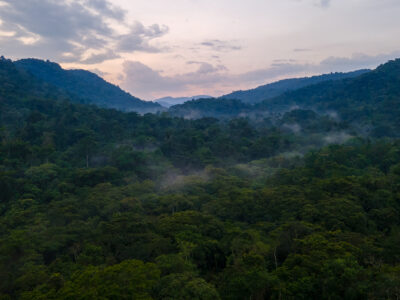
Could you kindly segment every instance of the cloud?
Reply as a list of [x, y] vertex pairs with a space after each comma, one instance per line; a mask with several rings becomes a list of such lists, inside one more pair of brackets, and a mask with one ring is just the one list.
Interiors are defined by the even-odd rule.
[[338, 70], [347, 71], [356, 69], [369, 68], [373, 68], [389, 60], [400, 57], [400, 51], [394, 51], [394, 52], [375, 55], [369, 55], [361, 53], [356, 53], [349, 57], [329, 57], [321, 62], [320, 66], [322, 70], [331, 71]]
[[[105, 0], [0, 0], [1, 7], [0, 14], [0, 32], [8, 32], [8, 36], [0, 35], [0, 50], [6, 55], [18, 57], [35, 56], [47, 58], [62, 62], [99, 63], [103, 61], [118, 58], [120, 52], [132, 52], [137, 51], [156, 52], [158, 48], [150, 45], [150, 41], [162, 36], [168, 32], [168, 27], [155, 24], [147, 27], [138, 22], [129, 25], [125, 19], [126, 12], [122, 9]], [[120, 34], [111, 24], [112, 23], [126, 30], [127, 34]]]
[[126, 61], [123, 65], [122, 87], [145, 99], [155, 98], [166, 93], [171, 93], [189, 91], [196, 87], [203, 86], [207, 86], [211, 87], [222, 80], [222, 71], [227, 69], [222, 65], [214, 66], [205, 62], [187, 62], [190, 64], [197, 64], [198, 66], [195, 71], [182, 74], [178, 74], [173, 76], [166, 76], [162, 75], [162, 72], [154, 70], [140, 62], [136, 61]]
[[94, 9], [99, 13], [104, 16], [117, 20], [121, 20], [125, 19], [126, 11], [112, 4], [105, 0], [89, 0], [87, 1], [86, 2], [87, 6]]
[[135, 22], [133, 26], [131, 26], [129, 33], [124, 35], [121, 35], [117, 44], [117, 49], [122, 52], [142, 51], [149, 52], [159, 52], [162, 50], [150, 45], [149, 42], [151, 40], [162, 36], [168, 33], [169, 29], [166, 25], [162, 26], [156, 24], [146, 27], [139, 22]]
[[168, 76], [162, 75], [162, 72], [154, 70], [147, 66], [137, 61], [126, 61], [123, 66], [124, 72], [122, 86], [129, 91], [138, 96], [146, 99], [155, 98], [159, 96], [164, 96], [169, 93], [177, 93], [190, 94], [192, 90], [204, 91], [206, 94], [221, 87], [232, 88], [245, 84], [254, 84], [263, 83], [283, 75], [290, 75], [295, 74], [304, 70], [305, 66], [301, 65], [287, 63], [285, 64], [274, 64], [269, 67], [235, 75], [229, 73], [226, 67], [222, 65], [211, 65], [210, 63], [193, 61], [186, 62], [191, 65], [198, 64], [196, 71], [186, 73]]
[[89, 57], [85, 59], [80, 61], [80, 63], [85, 64], [96, 64], [109, 60], [114, 59], [122, 57], [111, 50], [108, 50], [108, 51], [101, 53], [97, 54], [93, 54], [89, 56]]
[[223, 65], [220, 64], [215, 66], [211, 65], [210, 63], [198, 61], [187, 61], [189, 62], [185, 62], [189, 65], [199, 65], [198, 70], [195, 72], [199, 74], [214, 73], [220, 71], [227, 71], [227, 68]]
[[400, 51], [394, 53], [374, 55], [370, 56], [365, 54], [355, 54], [349, 57], [330, 57], [318, 63], [314, 63], [300, 62], [292, 60], [280, 60], [266, 67], [238, 74], [230, 74], [227, 68], [222, 65], [213, 65], [209, 63], [197, 61], [188, 61], [187, 64], [192, 65], [199, 65], [195, 71], [181, 74], [167, 76], [137, 61], [126, 61], [124, 64], [124, 73], [122, 77], [122, 86], [134, 94], [146, 99], [150, 99], [168, 95], [168, 94], [177, 95], [189, 95], [193, 93], [213, 94], [217, 91], [222, 91], [226, 93], [243, 88], [247, 89], [278, 80], [289, 77], [308, 76], [332, 72], [345, 72], [365, 68], [373, 68], [393, 58], [400, 56]]
[[224, 41], [216, 39], [212, 39], [214, 40], [207, 40], [200, 43], [200, 46], [211, 49], [212, 50], [218, 52], [228, 52], [242, 49], [242, 47], [231, 41]]
[[292, 76], [306, 74], [312, 75], [333, 72], [346, 72], [361, 69], [371, 69], [394, 58], [400, 57], [400, 51], [396, 51], [390, 53], [374, 55], [369, 55], [361, 53], [356, 53], [348, 57], [329, 57], [317, 63], [299, 62], [295, 60], [279, 60], [270, 65], [269, 67], [260, 69], [237, 75], [236, 78], [244, 82], [255, 83], [262, 81], [266, 81], [287, 76]]
[[256, 84], [262, 84], [277, 78], [284, 76], [292, 76], [298, 73], [301, 73], [310, 68], [309, 64], [296, 63], [292, 63], [286, 62], [288, 63], [274, 63], [267, 67], [258, 69], [240, 74], [231, 76], [233, 80], [237, 83], [245, 82], [249, 84], [253, 83]]

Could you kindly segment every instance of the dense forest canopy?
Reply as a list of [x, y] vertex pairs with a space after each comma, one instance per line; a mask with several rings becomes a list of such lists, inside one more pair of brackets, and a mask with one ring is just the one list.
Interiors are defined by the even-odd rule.
[[262, 104], [257, 108], [298, 104], [290, 110], [254, 112], [255, 108], [238, 100], [198, 100], [184, 104], [183, 108], [193, 105], [212, 111], [214, 117], [196, 118], [174, 116], [173, 111], [155, 114], [128, 113], [70, 101], [70, 93], [41, 79], [10, 61], [2, 59], [0, 67], [0, 299], [293, 299], [399, 299], [400, 292], [400, 141], [396, 139], [399, 70], [397, 60], [356, 78], [313, 85]]

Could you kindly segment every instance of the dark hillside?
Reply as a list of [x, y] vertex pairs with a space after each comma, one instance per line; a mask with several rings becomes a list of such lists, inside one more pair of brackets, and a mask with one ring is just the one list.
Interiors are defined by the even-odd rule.
[[25, 59], [14, 62], [17, 66], [25, 70], [41, 80], [57, 87], [69, 95], [73, 99], [82, 103], [94, 104], [101, 107], [110, 108], [126, 111], [135, 111], [140, 113], [155, 112], [162, 110], [162, 107], [156, 103], [144, 101], [129, 94], [118, 87], [107, 82], [95, 74], [84, 70], [64, 70], [56, 63], [34, 59]]

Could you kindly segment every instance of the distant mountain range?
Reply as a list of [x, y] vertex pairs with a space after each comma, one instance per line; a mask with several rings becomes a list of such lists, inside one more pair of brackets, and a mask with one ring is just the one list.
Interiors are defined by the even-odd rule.
[[172, 107], [170, 106], [182, 104], [188, 101], [192, 100], [205, 99], [212, 98], [211, 96], [203, 95], [196, 95], [198, 96], [186, 97], [165, 97], [154, 100], [154, 102], [158, 103], [163, 106], [167, 108]]
[[[182, 105], [172, 106], [169, 111], [172, 115], [189, 118], [216, 117], [228, 118], [243, 117], [256, 117], [260, 119], [267, 117], [282, 115], [293, 110], [311, 110], [319, 114], [329, 115], [335, 119], [350, 123], [359, 127], [367, 134], [374, 136], [400, 136], [400, 58], [386, 63], [371, 71], [364, 70], [343, 74], [337, 73], [316, 77], [312, 80], [314, 83], [300, 88], [285, 92], [281, 91], [277, 96], [268, 98], [253, 105], [241, 100], [225, 98], [188, 101]], [[319, 81], [323, 78], [332, 78], [315, 84], [315, 79]], [[296, 82], [296, 79], [283, 82]], [[270, 86], [283, 84], [279, 82]], [[306, 78], [299, 81], [307, 82]], [[247, 96], [252, 94], [251, 90]]]
[[152, 113], [164, 110], [160, 104], [142, 100], [129, 94], [118, 87], [106, 81], [94, 73], [84, 70], [64, 70], [56, 63], [35, 59], [25, 59], [13, 62], [16, 67], [24, 70], [40, 80], [57, 88], [67, 94], [71, 100], [82, 103], [92, 104], [106, 108], [112, 108], [124, 111], [135, 111], [141, 113]]
[[[225, 101], [229, 99], [239, 100], [244, 104], [258, 104], [264, 101], [278, 97], [285, 93], [323, 82], [336, 81], [356, 77], [369, 72], [369, 70], [362, 70], [346, 73], [335, 73], [309, 77], [283, 80], [246, 91], [238, 91], [218, 98], [220, 101], [214, 103], [215, 99], [206, 95], [201, 95], [190, 97], [166, 97], [158, 99], [153, 102], [141, 100], [124, 91], [120, 88], [106, 81], [94, 73], [84, 70], [66, 70], [56, 63], [37, 59], [23, 59], [13, 62], [17, 68], [31, 74], [34, 78], [58, 89], [58, 94], [63, 94], [71, 100], [76, 102], [96, 105], [100, 107], [117, 109], [123, 111], [135, 111], [141, 113], [154, 113], [169, 110], [172, 115], [199, 117], [205, 116], [222, 117], [234, 116], [239, 111], [247, 111], [251, 108], [234, 101]], [[192, 102], [201, 99], [201, 103]]]
[[[261, 120], [269, 117], [278, 118], [284, 114], [293, 110], [310, 110], [320, 114], [330, 115], [337, 119], [360, 127], [367, 133], [376, 136], [399, 136], [400, 128], [400, 59], [390, 61], [371, 71], [363, 70], [347, 73], [336, 73], [306, 78], [284, 80], [247, 91], [238, 92], [215, 99], [204, 96], [174, 98], [168, 97], [156, 100], [158, 103], [143, 101], [129, 94], [118, 87], [107, 82], [95, 74], [82, 70], [64, 70], [58, 64], [47, 61], [28, 59], [14, 61], [0, 58], [0, 98], [15, 99], [44, 99], [67, 100], [84, 104], [91, 104], [106, 108], [112, 108], [124, 111], [133, 111], [141, 113], [168, 111], [160, 103], [169, 106], [168, 113], [172, 116], [196, 119], [205, 117], [222, 118], [251, 117]], [[261, 97], [267, 98], [260, 102]]]
[[[366, 69], [345, 73], [333, 73], [316, 76], [300, 78], [287, 79], [260, 86], [254, 89], [233, 92], [217, 98], [215, 98], [221, 100], [232, 99], [239, 100], [246, 104], [254, 104], [259, 103], [265, 100], [271, 99], [290, 91], [296, 90], [304, 87], [322, 82], [329, 81], [340, 80], [348, 78], [353, 78], [371, 71]], [[211, 103], [210, 99], [216, 99], [206, 95], [198, 95], [200, 96], [186, 97], [165, 97], [154, 100], [154, 102], [158, 103], [163, 106], [169, 108], [176, 105], [181, 105], [189, 101], [202, 99], [208, 99], [208, 101], [201, 101], [202, 104]], [[174, 113], [182, 109], [174, 108], [173, 111]], [[226, 105], [232, 105], [231, 101]], [[221, 103], [216, 105], [220, 108]], [[189, 108], [191, 104], [185, 105]], [[197, 103], [191, 103], [197, 105]]]
[[245, 103], [252, 104], [259, 103], [265, 100], [274, 98], [281, 95], [286, 92], [295, 90], [311, 85], [327, 81], [340, 80], [348, 78], [353, 78], [368, 72], [371, 70], [364, 69], [346, 73], [334, 73], [302, 78], [287, 79], [279, 81], [269, 84], [263, 85], [253, 89], [241, 91], [237, 91], [220, 97], [222, 99], [235, 99], [240, 100]]
[[[272, 112], [276, 112], [276, 108], [268, 110], [268, 108], [261, 103], [268, 103], [269, 100], [274, 99], [286, 93], [298, 90], [302, 88], [324, 82], [340, 81], [345, 79], [354, 78], [370, 72], [370, 70], [360, 70], [346, 73], [334, 73], [302, 78], [288, 79], [261, 86], [254, 89], [234, 92], [217, 98], [200, 99], [194, 99], [191, 101], [187, 101], [183, 104], [178, 104], [169, 108], [169, 112], [175, 116], [190, 118], [212, 117], [219, 118], [230, 118], [238, 116], [264, 117]], [[261, 105], [258, 107], [253, 107], [253, 105]]]

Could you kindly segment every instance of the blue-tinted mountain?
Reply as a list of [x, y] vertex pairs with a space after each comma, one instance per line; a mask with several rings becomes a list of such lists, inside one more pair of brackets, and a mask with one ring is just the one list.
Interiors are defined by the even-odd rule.
[[353, 78], [368, 72], [371, 70], [359, 70], [355, 71], [346, 73], [335, 73], [327, 74], [316, 76], [301, 78], [286, 79], [269, 84], [257, 87], [257, 88], [248, 90], [240, 91], [236, 91], [232, 93], [225, 95], [219, 98], [226, 99], [236, 99], [240, 100], [245, 103], [252, 104], [258, 103], [263, 101], [269, 99], [282, 95], [286, 92], [296, 90], [304, 87], [322, 82], [328, 81], [339, 80], [349, 78]]
[[133, 96], [114, 85], [106, 81], [94, 73], [84, 70], [64, 70], [61, 66], [56, 63], [35, 59], [24, 59], [15, 62], [16, 66], [30, 73], [35, 77], [45, 82], [58, 88], [68, 94], [72, 100], [83, 103], [91, 104], [107, 108], [112, 108], [124, 111], [135, 111], [140, 113], [155, 112], [162, 110], [162, 107], [157, 103], [145, 101]]

